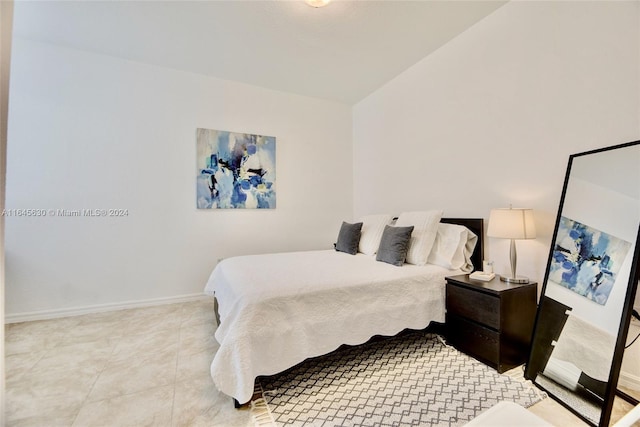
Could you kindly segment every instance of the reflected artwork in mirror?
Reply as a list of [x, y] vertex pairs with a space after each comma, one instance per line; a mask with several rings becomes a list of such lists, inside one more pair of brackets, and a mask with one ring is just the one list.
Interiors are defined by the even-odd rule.
[[618, 391], [617, 387], [638, 280], [640, 217], [640, 140], [624, 144], [576, 154], [570, 156], [542, 288], [525, 376], [551, 396], [591, 425], [608, 426], [615, 396], [620, 395], [633, 404], [637, 404], [637, 398]]

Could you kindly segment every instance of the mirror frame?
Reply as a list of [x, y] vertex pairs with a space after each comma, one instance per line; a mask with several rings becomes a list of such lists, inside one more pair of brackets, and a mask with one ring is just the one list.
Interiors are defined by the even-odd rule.
[[[614, 401], [616, 394], [634, 405], [638, 405], [638, 400], [617, 389], [617, 385], [626, 343], [636, 290], [640, 276], [640, 225], [639, 225], [634, 248], [631, 268], [617, 337], [604, 400], [600, 416], [599, 426], [608, 426], [611, 416]], [[554, 244], [556, 240], [564, 206], [565, 198], [574, 159], [584, 156], [638, 145], [640, 149], [640, 140], [574, 154], [570, 155], [566, 172], [553, 234], [551, 241], [542, 288], [540, 292], [540, 299], [545, 295], [554, 251]], [[525, 378], [532, 381], [535, 385], [545, 391], [551, 397], [590, 425], [596, 425], [562, 399], [535, 382], [536, 372], [530, 372], [533, 351], [530, 351], [525, 370]], [[540, 309], [540, 301], [538, 307], [531, 338], [532, 349], [539, 323]]]

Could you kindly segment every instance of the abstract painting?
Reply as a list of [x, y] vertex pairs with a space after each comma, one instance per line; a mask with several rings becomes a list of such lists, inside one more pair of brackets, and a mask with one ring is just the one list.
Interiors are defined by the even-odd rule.
[[276, 173], [275, 167], [276, 141], [275, 137], [198, 128], [197, 136], [197, 207], [203, 209], [272, 209], [276, 207], [276, 191], [275, 187]]
[[631, 243], [566, 217], [561, 217], [551, 262], [549, 280], [565, 287], [601, 305], [605, 305], [615, 282], [618, 273], [629, 251]]

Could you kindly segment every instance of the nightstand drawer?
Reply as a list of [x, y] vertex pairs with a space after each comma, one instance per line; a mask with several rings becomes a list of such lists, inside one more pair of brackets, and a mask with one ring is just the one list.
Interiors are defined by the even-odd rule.
[[500, 353], [500, 334], [497, 332], [462, 318], [447, 313], [446, 319], [447, 329], [447, 339], [453, 346], [462, 351], [468, 353], [489, 364], [494, 367], [497, 367]]
[[459, 316], [472, 320], [497, 330], [500, 330], [500, 299], [494, 296], [468, 289], [448, 283], [446, 290], [446, 300], [447, 314]]

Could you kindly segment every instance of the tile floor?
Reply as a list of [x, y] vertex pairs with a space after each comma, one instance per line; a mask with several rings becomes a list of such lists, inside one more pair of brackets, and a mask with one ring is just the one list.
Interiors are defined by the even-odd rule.
[[209, 373], [209, 366], [218, 346], [213, 336], [215, 325], [212, 299], [202, 301], [85, 315], [58, 319], [5, 325], [6, 379], [6, 419], [9, 426], [137, 426], [246, 426], [250, 421], [249, 410], [235, 410], [230, 398], [216, 391]]
[[[209, 366], [218, 347], [214, 337], [215, 325], [213, 303], [208, 297], [193, 302], [117, 311], [57, 319], [5, 325], [7, 424], [11, 426], [106, 426], [110, 427], [131, 426], [221, 426], [226, 427], [247, 426], [251, 420], [248, 409], [235, 410], [229, 397], [216, 391], [209, 374]], [[554, 425], [566, 427], [587, 425], [551, 399], [545, 399], [529, 409]], [[619, 418], [628, 407], [618, 403], [613, 419]]]

